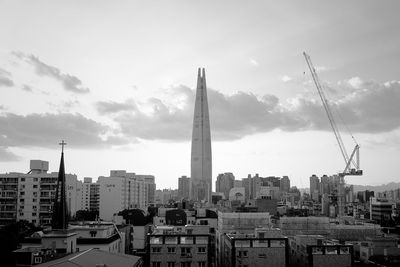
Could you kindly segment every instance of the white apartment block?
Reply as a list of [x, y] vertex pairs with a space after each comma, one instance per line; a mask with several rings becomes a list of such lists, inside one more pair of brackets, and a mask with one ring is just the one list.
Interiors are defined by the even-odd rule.
[[[52, 207], [52, 202], [55, 195], [58, 175], [58, 172], [47, 173], [49, 165], [47, 161], [37, 160], [30, 160], [30, 170], [27, 174], [14, 172], [4, 174], [0, 174], [0, 225], [10, 223], [21, 220], [26, 220], [37, 225], [47, 224], [51, 223]], [[72, 217], [79, 208], [77, 204], [77, 175], [66, 174], [66, 198], [69, 213]]]
[[99, 211], [99, 201], [100, 199], [99, 194], [99, 190], [100, 186], [98, 182], [94, 183], [92, 182], [92, 178], [88, 177], [84, 177], [84, 181], [78, 181], [79, 192], [77, 199], [78, 204], [79, 202], [79, 210], [98, 211]]
[[137, 175], [134, 173], [128, 173], [124, 170], [110, 170], [110, 177], [104, 177], [102, 176], [98, 178], [100, 200], [99, 203], [99, 216], [101, 219], [110, 221], [113, 219], [113, 215], [125, 209], [138, 208], [145, 210], [150, 202], [150, 197], [154, 195], [155, 187], [154, 180], [154, 176], [142, 175]]

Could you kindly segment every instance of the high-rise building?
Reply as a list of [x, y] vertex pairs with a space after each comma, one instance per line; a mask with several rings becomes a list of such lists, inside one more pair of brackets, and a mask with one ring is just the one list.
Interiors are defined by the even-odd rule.
[[319, 197], [320, 182], [319, 177], [314, 174], [310, 177], [310, 195], [313, 200], [318, 201]]
[[143, 179], [145, 184], [145, 205], [147, 206], [155, 203], [155, 193], [156, 189], [155, 178], [153, 175], [136, 175], [136, 179], [140, 179], [139, 180]]
[[194, 113], [192, 137], [191, 158], [191, 168], [190, 199], [197, 201], [205, 201], [211, 204], [212, 180], [212, 159], [211, 146], [210, 123], [209, 116], [205, 70], [199, 68], [198, 72], [198, 76], [196, 94]]
[[224, 193], [225, 199], [228, 199], [229, 197], [229, 193], [232, 188], [234, 188], [234, 184], [235, 178], [233, 174], [231, 173], [222, 173], [224, 174], [220, 174], [217, 176], [216, 185], [216, 192], [219, 192]]
[[81, 191], [80, 198], [81, 196], [80, 202], [81, 204], [80, 209], [82, 210], [95, 211], [99, 212], [99, 199], [100, 201], [99, 192], [99, 188], [100, 186], [98, 182], [94, 183], [92, 182], [92, 178], [88, 177], [84, 177], [84, 179], [83, 183], [80, 181], [77, 182], [80, 183]]
[[280, 190], [283, 192], [289, 192], [290, 186], [290, 180], [288, 176], [283, 176], [280, 180]]
[[[151, 179], [145, 179], [151, 177], [146, 175], [137, 175], [134, 173], [129, 173], [124, 170], [111, 170], [109, 177], [100, 176], [98, 179], [100, 200], [99, 203], [99, 217], [104, 220], [112, 220], [113, 215], [125, 209], [139, 208], [145, 210], [147, 207], [149, 201], [148, 194], [149, 186]], [[155, 185], [151, 188], [155, 189]]]
[[[35, 160], [30, 160], [30, 170], [27, 174], [23, 173], [15, 172], [0, 174], [0, 225], [6, 224], [22, 220], [25, 220], [36, 225], [50, 224], [52, 215], [52, 202], [54, 198], [57, 185], [58, 176], [58, 172], [48, 173], [49, 165], [49, 161]], [[76, 211], [81, 207], [77, 205], [77, 175], [67, 174], [65, 176], [66, 201], [68, 213], [73, 217]]]
[[183, 199], [189, 199], [190, 182], [190, 178], [186, 176], [182, 176], [178, 178], [178, 198]]

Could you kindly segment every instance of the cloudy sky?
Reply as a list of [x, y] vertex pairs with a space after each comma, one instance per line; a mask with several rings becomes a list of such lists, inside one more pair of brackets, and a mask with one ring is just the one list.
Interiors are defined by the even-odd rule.
[[157, 188], [177, 188], [177, 177], [190, 174], [190, 141], [197, 67], [205, 67], [206, 71], [213, 144], [213, 179], [221, 172], [233, 172], [237, 179], [257, 173], [263, 176], [290, 176], [293, 185], [308, 187], [310, 174], [334, 174], [344, 169], [344, 162], [303, 57], [303, 50], [309, 53], [323, 83], [349, 154], [353, 148], [352, 133], [361, 147], [361, 164], [365, 173], [364, 177], [348, 177], [346, 182], [357, 184], [378, 184], [399, 180], [398, 163], [400, 156], [400, 22], [398, 1], [177, 1], [14, 1], [0, 0], [0, 172], [29, 172], [29, 159], [50, 160], [50, 171], [57, 171], [59, 160], [59, 141], [63, 139], [68, 143], [65, 156], [67, 172], [76, 173], [80, 179], [108, 175], [110, 169], [125, 169], [136, 173], [156, 175]]

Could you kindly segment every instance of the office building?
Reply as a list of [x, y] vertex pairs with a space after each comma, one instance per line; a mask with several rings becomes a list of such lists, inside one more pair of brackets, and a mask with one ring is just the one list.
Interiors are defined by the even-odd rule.
[[182, 176], [178, 178], [178, 198], [183, 199], [184, 199], [188, 200], [190, 195], [190, 178], [186, 176]]
[[283, 192], [287, 192], [285, 193], [289, 192], [290, 188], [290, 180], [288, 176], [283, 176], [280, 180], [280, 190]]
[[319, 200], [320, 184], [320, 182], [319, 177], [314, 174], [310, 177], [310, 195], [312, 199], [312, 200], [317, 201]]
[[205, 70], [199, 68], [198, 73], [196, 95], [194, 113], [192, 137], [191, 156], [191, 176], [190, 199], [195, 201], [211, 203], [212, 181], [212, 159], [211, 144], [210, 123], [208, 107], [207, 92]]
[[231, 173], [222, 173], [224, 174], [220, 174], [217, 176], [216, 185], [216, 192], [220, 192], [224, 194], [226, 200], [227, 198], [228, 200], [230, 190], [235, 187], [234, 186], [235, 176]]
[[392, 219], [392, 215], [394, 203], [386, 199], [381, 199], [373, 197], [371, 197], [370, 200], [370, 220], [372, 220], [380, 224], [390, 221]]

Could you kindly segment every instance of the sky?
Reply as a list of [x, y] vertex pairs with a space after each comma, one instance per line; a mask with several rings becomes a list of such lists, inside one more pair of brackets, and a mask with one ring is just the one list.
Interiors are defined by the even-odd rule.
[[344, 169], [345, 164], [302, 53], [306, 51], [311, 57], [333, 111], [348, 153], [354, 149], [353, 135], [360, 146], [360, 162], [365, 175], [358, 177], [346, 177], [347, 183], [375, 185], [399, 180], [398, 163], [400, 156], [400, 48], [400, 1], [354, 1], [182, 1], [42, 1], [0, 0], [0, 173], [15, 172], [29, 172], [29, 159], [42, 159], [50, 162], [50, 171], [57, 171], [60, 158], [60, 140], [66, 140], [65, 155], [66, 172], [78, 174], [78, 178], [108, 176], [110, 170], [125, 170], [139, 174], [155, 174], [157, 188], [177, 188], [178, 177], [190, 174], [190, 148], [197, 69], [203, 66], [206, 70], [212, 141], [213, 183], [219, 173], [232, 172], [238, 180], [257, 173], [261, 176], [289, 176], [291, 184], [303, 188], [308, 187], [310, 175], [336, 174]]

